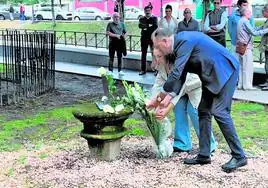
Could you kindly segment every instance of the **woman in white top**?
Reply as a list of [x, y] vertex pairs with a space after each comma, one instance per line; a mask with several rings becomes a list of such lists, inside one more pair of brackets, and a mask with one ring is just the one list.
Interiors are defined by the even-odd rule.
[[[186, 152], [192, 149], [192, 146], [190, 130], [188, 119], [188, 114], [190, 118], [196, 134], [198, 138], [200, 134], [197, 108], [200, 102], [201, 98], [201, 82], [198, 76], [199, 75], [188, 73], [184, 85], [183, 85], [180, 93], [175, 97], [173, 99], [171, 103], [167, 109], [170, 111], [173, 107], [175, 116], [175, 123], [174, 144], [173, 146], [174, 152]], [[153, 65], [157, 67], [158, 73], [156, 78], [155, 83], [152, 89], [152, 101], [155, 100], [156, 96], [161, 92], [163, 92], [163, 86], [167, 79], [169, 74], [173, 68], [173, 64], [163, 54], [160, 50], [154, 48], [154, 60]], [[213, 133], [211, 133], [211, 152], [215, 150], [217, 146]], [[154, 102], [150, 102], [147, 103], [147, 107], [155, 108], [150, 105]]]
[[159, 21], [158, 27], [162, 28], [166, 28], [169, 29], [170, 33], [175, 34], [177, 31], [178, 24], [177, 19], [172, 16], [172, 6], [170, 5], [166, 5], [165, 10], [166, 16]]

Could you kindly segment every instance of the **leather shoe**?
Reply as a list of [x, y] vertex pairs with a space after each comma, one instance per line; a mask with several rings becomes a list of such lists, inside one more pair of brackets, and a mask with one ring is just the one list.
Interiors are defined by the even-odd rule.
[[265, 83], [257, 85], [260, 87], [268, 87], [268, 82], [265, 82]]
[[189, 150], [183, 150], [176, 147], [173, 147], [173, 152], [177, 152], [180, 153], [185, 152], [189, 152]]
[[235, 170], [240, 167], [247, 165], [247, 159], [246, 157], [238, 159], [234, 158], [233, 156], [230, 161], [229, 161], [223, 165], [222, 166], [223, 171], [229, 173]]
[[210, 164], [211, 162], [211, 158], [209, 157], [198, 155], [197, 156], [191, 159], [186, 159], [184, 160], [184, 164], [192, 165], [203, 164]]
[[264, 91], [268, 91], [268, 83], [267, 86], [262, 88], [261, 90]]
[[141, 71], [140, 73], [139, 71], [139, 75], [143, 75], [147, 73], [145, 71]]

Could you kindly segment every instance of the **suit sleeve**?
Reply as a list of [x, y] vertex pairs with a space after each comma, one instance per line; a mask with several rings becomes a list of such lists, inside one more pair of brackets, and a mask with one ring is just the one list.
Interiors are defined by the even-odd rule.
[[181, 40], [174, 50], [175, 51], [177, 56], [176, 58], [174, 67], [163, 87], [166, 92], [171, 93], [174, 95], [174, 93], [178, 95], [180, 93], [182, 86], [185, 81], [187, 72], [183, 72], [184, 69], [186, 64], [190, 57], [193, 49], [194, 47], [194, 43], [190, 41], [183, 40], [182, 42]]
[[153, 22], [153, 26], [155, 31], [158, 27], [158, 21], [156, 16]]

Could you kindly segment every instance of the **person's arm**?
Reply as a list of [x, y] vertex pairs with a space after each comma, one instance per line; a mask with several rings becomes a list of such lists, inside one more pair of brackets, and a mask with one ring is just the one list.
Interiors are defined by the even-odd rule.
[[253, 28], [255, 27], [255, 22], [253, 18], [253, 16], [251, 16], [249, 20], [250, 23]]
[[153, 27], [152, 25], [154, 31], [155, 30], [158, 28], [158, 22], [157, 17], [152, 17], [154, 18], [153, 21]]
[[200, 25], [198, 21], [196, 19], [196, 26], [195, 31], [201, 31]]
[[120, 35], [114, 34], [111, 29], [110, 22], [107, 26], [106, 30], [106, 34], [110, 37], [112, 37], [120, 39]]
[[233, 19], [232, 15], [231, 15], [228, 20], [228, 33], [231, 38], [232, 29], [233, 25], [232, 23]]
[[158, 24], [159, 28], [163, 28], [163, 19], [165, 18], [161, 18]]
[[194, 47], [194, 43], [191, 41], [183, 40], [182, 39], [176, 47], [175, 47], [177, 58], [176, 58], [174, 67], [163, 87], [165, 91], [165, 92], [169, 93], [170, 96], [174, 97], [178, 94], [180, 93], [181, 89], [186, 77], [186, 72], [183, 73], [184, 68], [187, 62], [191, 56], [192, 51]]
[[226, 11], [222, 13], [221, 18], [220, 24], [218, 24], [214, 26], [218, 31], [222, 30], [225, 26], [228, 20], [228, 16]]
[[209, 14], [207, 14], [204, 25], [204, 31], [207, 32], [210, 30], [209, 23]]
[[141, 29], [147, 29], [148, 27], [148, 25], [144, 23], [142, 22], [144, 22], [144, 18], [143, 17], [139, 19], [139, 23], [138, 27]]
[[180, 26], [180, 22], [179, 21], [177, 28], [177, 32], [175, 33], [179, 33], [181, 30]]
[[244, 22], [246, 30], [247, 30], [247, 32], [254, 36], [260, 36], [264, 35], [268, 33], [268, 28], [260, 30], [257, 30], [251, 26], [250, 22], [246, 21], [248, 22]]

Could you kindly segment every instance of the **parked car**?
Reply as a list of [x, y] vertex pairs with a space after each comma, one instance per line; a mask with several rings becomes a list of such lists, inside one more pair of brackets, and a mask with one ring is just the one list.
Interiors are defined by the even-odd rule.
[[[10, 7], [5, 6], [1, 6], [0, 9], [0, 20], [7, 20], [5, 19], [9, 20], [10, 19], [9, 8]], [[14, 11], [13, 15], [14, 19], [19, 19], [19, 15], [20, 15], [18, 11], [17, 11], [15, 7], [14, 6]]]
[[111, 18], [110, 14], [99, 9], [94, 7], [82, 7], [84, 8], [79, 8], [75, 10], [74, 16], [74, 20], [78, 21], [79, 20], [107, 20], [111, 19]]
[[[35, 16], [37, 20], [52, 20], [52, 11], [51, 7], [43, 7], [41, 8], [35, 12]], [[58, 20], [72, 20], [72, 12], [64, 10], [58, 7], [56, 7], [54, 8], [55, 12], [55, 19]]]
[[125, 6], [125, 19], [132, 20], [137, 20], [137, 19], [139, 20], [144, 14], [144, 12], [138, 8], [134, 6]]

